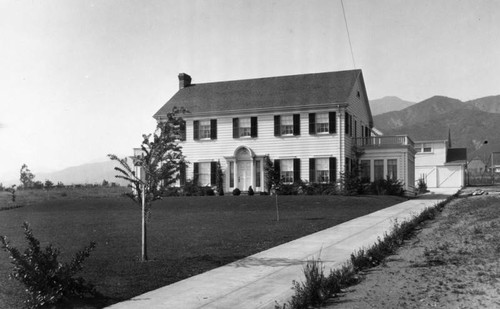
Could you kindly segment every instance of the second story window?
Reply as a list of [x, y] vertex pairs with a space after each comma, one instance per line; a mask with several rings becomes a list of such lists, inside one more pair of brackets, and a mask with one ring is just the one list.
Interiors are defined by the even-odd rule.
[[251, 122], [250, 118], [240, 118], [239, 125], [239, 136], [242, 137], [250, 137], [251, 135]]
[[432, 144], [428, 143], [421, 143], [419, 144], [415, 144], [415, 149], [417, 153], [421, 153], [422, 152], [427, 153], [431, 153], [432, 151]]
[[274, 116], [274, 136], [295, 136], [300, 135], [300, 114], [294, 114], [292, 115], [283, 115], [285, 116], [277, 115]]
[[204, 121], [200, 121], [199, 133], [200, 139], [209, 139], [211, 134], [210, 120], [204, 120]]
[[336, 112], [325, 112], [321, 113], [309, 113], [309, 134], [313, 134], [336, 133]]
[[257, 137], [258, 133], [258, 126], [257, 117], [245, 117], [241, 118], [233, 118], [233, 138], [247, 137], [251, 137], [253, 138]]
[[316, 115], [316, 133], [328, 133], [329, 131], [329, 118], [327, 113], [319, 113], [317, 114]]
[[217, 120], [215, 119], [211, 119], [209, 120], [197, 120], [193, 121], [193, 139], [195, 140], [206, 139], [210, 139], [212, 140], [217, 139]]
[[293, 117], [292, 115], [288, 115], [286, 116], [282, 116], [281, 119], [281, 135], [293, 135]]

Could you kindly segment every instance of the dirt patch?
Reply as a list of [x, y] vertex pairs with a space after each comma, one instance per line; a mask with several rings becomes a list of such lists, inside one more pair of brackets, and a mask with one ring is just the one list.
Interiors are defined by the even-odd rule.
[[331, 300], [326, 308], [500, 308], [500, 196], [487, 195], [456, 199], [446, 206], [441, 214], [433, 221], [427, 222], [415, 237], [398, 250], [397, 254], [386, 259], [385, 263], [363, 274], [363, 282], [348, 289], [345, 294]]

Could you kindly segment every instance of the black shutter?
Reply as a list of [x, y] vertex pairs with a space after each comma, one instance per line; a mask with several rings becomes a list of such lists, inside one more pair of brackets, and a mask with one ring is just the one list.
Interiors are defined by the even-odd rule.
[[215, 186], [216, 184], [216, 180], [217, 166], [217, 162], [210, 162], [210, 180], [211, 186]]
[[193, 181], [194, 185], [198, 185], [199, 171], [199, 163], [195, 162], [193, 165]]
[[181, 163], [180, 165], [179, 174], [180, 186], [184, 186], [186, 183], [186, 165], [185, 163]]
[[280, 115], [275, 115], [274, 118], [274, 136], [281, 136], [281, 126]]
[[300, 175], [301, 177], [300, 170], [300, 160], [299, 158], [295, 158], [294, 160], [293, 158], [294, 178], [294, 182], [296, 183], [300, 182]]
[[210, 122], [211, 127], [210, 130], [210, 137], [212, 140], [217, 139], [217, 119], [211, 119]]
[[257, 117], [251, 117], [251, 137], [257, 137], [258, 135], [258, 128]]
[[335, 157], [330, 157], [329, 160], [329, 172], [330, 182], [334, 182], [336, 181], [337, 167], [337, 161]]
[[296, 135], [300, 135], [300, 114], [294, 114], [293, 117], [293, 135], [298, 136]]
[[349, 115], [349, 131], [351, 138], [353, 134], [353, 116], [351, 115]]
[[316, 181], [316, 179], [315, 174], [316, 174], [315, 167], [316, 169], [315, 162], [315, 158], [310, 158], [309, 161], [309, 182], [311, 183], [315, 183]]
[[346, 111], [345, 116], [345, 134], [349, 134], [349, 115]]
[[179, 126], [180, 141], [186, 141], [186, 121], [182, 121]]
[[316, 124], [315, 126], [316, 114], [314, 113], [309, 113], [309, 134], [315, 134], [316, 132]]
[[193, 121], [193, 139], [195, 140], [199, 140], [199, 121], [197, 120], [195, 121]]
[[281, 179], [280, 172], [280, 161], [279, 159], [275, 159], [274, 162], [274, 169], [277, 175], [279, 175], [278, 177], [279, 181]]
[[239, 138], [239, 119], [237, 118], [233, 118], [233, 138]]
[[336, 133], [336, 112], [329, 112], [329, 133]]

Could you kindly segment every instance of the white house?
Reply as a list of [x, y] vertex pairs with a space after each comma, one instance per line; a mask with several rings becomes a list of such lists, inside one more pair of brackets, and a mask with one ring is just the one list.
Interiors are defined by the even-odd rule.
[[274, 162], [285, 182], [291, 183], [300, 179], [311, 182], [329, 183], [338, 181], [342, 174], [351, 170], [354, 162], [359, 161], [363, 166], [363, 174], [373, 180], [388, 176], [401, 179], [407, 190], [412, 189], [414, 182], [414, 157], [413, 142], [406, 136], [394, 137], [372, 136], [373, 122], [361, 69], [345, 71], [308, 74], [231, 81], [194, 84], [190, 76], [184, 73], [179, 74], [179, 90], [153, 117], [161, 122], [174, 106], [186, 108], [189, 112], [183, 116], [186, 122], [186, 139], [182, 141], [183, 153], [190, 163], [185, 171], [181, 172], [181, 182], [191, 178], [201, 185], [215, 185], [216, 162], [220, 163], [225, 176], [224, 189], [228, 191], [238, 188], [245, 192], [251, 185], [256, 192], [265, 190], [264, 175], [264, 159], [267, 154]]
[[415, 148], [416, 152], [415, 159], [415, 166], [416, 180], [423, 179], [429, 188], [442, 188], [451, 187], [456, 188], [465, 186], [465, 176], [467, 161], [467, 153], [465, 148], [451, 148], [449, 139], [445, 140], [439, 140], [415, 141]]

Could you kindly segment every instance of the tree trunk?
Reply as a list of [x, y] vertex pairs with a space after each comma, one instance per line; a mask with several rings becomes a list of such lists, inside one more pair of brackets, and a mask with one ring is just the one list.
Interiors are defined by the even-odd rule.
[[141, 257], [143, 262], [148, 260], [147, 253], [147, 236], [146, 215], [146, 208], [145, 195], [144, 188], [143, 186], [142, 195], [142, 257]]

